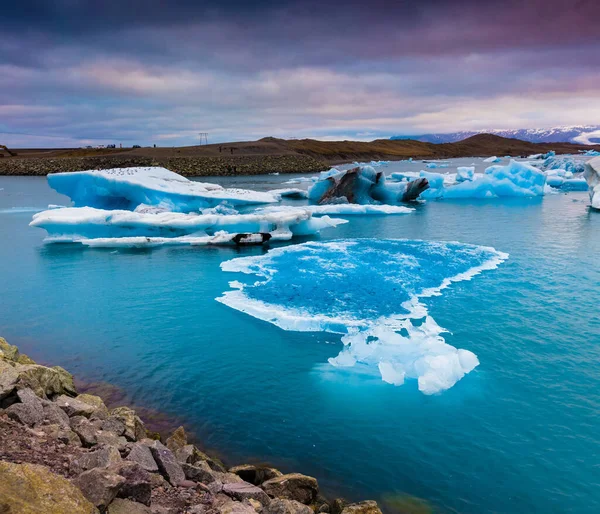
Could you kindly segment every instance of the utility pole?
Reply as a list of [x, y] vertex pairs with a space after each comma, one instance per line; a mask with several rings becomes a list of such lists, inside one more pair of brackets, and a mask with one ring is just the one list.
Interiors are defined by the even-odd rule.
[[200, 141], [200, 145], [206, 144], [207, 146], [208, 142], [208, 132], [201, 132], [199, 133]]

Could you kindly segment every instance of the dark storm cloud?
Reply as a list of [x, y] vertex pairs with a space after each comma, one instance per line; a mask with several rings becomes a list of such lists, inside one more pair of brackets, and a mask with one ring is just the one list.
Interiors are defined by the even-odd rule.
[[25, 0], [4, 5], [0, 19], [0, 130], [25, 131], [87, 139], [106, 137], [129, 137], [187, 142], [199, 128], [209, 127], [218, 139], [252, 137], [270, 134], [284, 135], [347, 136], [368, 132], [378, 135], [511, 124], [592, 122], [600, 113], [583, 105], [599, 100], [600, 40], [595, 26], [600, 10], [600, 2], [589, 0], [570, 2], [556, 0], [458, 1], [428, 0], [419, 1], [277, 2], [116, 1], [86, 2], [76, 0], [44, 1]]

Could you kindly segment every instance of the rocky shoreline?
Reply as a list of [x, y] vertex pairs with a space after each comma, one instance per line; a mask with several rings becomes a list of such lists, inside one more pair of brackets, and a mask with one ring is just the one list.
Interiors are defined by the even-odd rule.
[[78, 394], [71, 374], [59, 366], [50, 367], [39, 365], [0, 337], [0, 513], [89, 514], [93, 513], [126, 514], [382, 514], [376, 501], [349, 503], [341, 499], [328, 499], [321, 495], [316, 478], [296, 473], [285, 474], [271, 467], [247, 464], [226, 468], [220, 460], [210, 456], [188, 442], [184, 427], [179, 427], [163, 442], [159, 434], [150, 432], [134, 410], [126, 406], [109, 409], [100, 397], [88, 393]]
[[0, 175], [13, 176], [44, 176], [49, 173], [82, 171], [93, 169], [103, 169], [132, 167], [161, 166], [187, 177], [215, 176], [255, 175], [273, 173], [315, 173], [328, 169], [329, 165], [325, 161], [304, 155], [282, 155], [207, 157], [196, 156], [192, 157], [177, 157], [159, 158], [139, 156], [116, 156], [87, 157], [33, 158], [8, 158], [0, 159]]

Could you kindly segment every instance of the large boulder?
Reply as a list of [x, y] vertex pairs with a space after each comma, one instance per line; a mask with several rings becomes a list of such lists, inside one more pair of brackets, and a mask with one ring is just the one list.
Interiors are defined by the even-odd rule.
[[363, 501], [364, 502], [350, 504], [345, 506], [341, 512], [344, 514], [382, 514], [381, 510], [376, 502], [371, 500]]
[[99, 415], [103, 417], [108, 415], [108, 409], [105, 404], [103, 400], [98, 396], [85, 393], [77, 395], [77, 399], [81, 402], [83, 402], [93, 407], [94, 407], [94, 414]]
[[27, 365], [16, 364], [15, 369], [19, 374], [18, 383], [21, 388], [31, 388], [37, 396], [44, 398], [65, 394], [69, 396], [75, 396], [76, 392], [72, 375], [62, 368], [57, 366], [51, 368], [35, 364]]
[[159, 441], [153, 441], [148, 445], [157, 464], [160, 472], [171, 484], [175, 486], [185, 480], [185, 475], [180, 463], [177, 460], [172, 452]]
[[76, 416], [84, 416], [88, 418], [98, 409], [95, 406], [83, 401], [78, 397], [73, 398], [65, 395], [61, 395], [54, 399], [54, 401], [69, 417]]
[[43, 421], [49, 425], [56, 424], [60, 426], [65, 429], [70, 429], [70, 422], [69, 417], [66, 412], [53, 402], [47, 402], [43, 404]]
[[195, 445], [187, 444], [174, 452], [177, 459], [180, 463], [187, 463], [195, 465], [200, 462], [206, 462], [214, 471], [221, 472], [227, 472], [225, 467], [217, 458], [212, 458], [200, 450]]
[[270, 479], [282, 476], [282, 473], [278, 470], [274, 468], [266, 466], [245, 464], [233, 467], [229, 469], [229, 472], [236, 474], [245, 481], [258, 486]]
[[84, 447], [91, 447], [98, 444], [98, 428], [86, 418], [82, 416], [75, 416], [69, 419], [71, 428], [80, 438]]
[[313, 510], [309, 507], [297, 501], [285, 499], [275, 498], [269, 504], [263, 511], [263, 514], [314, 514]]
[[82, 492], [88, 500], [102, 511], [113, 501], [122, 486], [125, 482], [125, 479], [119, 475], [103, 468], [94, 468], [80, 474], [73, 482]]
[[43, 466], [28, 464], [16, 464], [0, 461], [0, 512], [13, 514], [91, 514], [96, 512], [94, 505], [87, 500], [79, 489], [62, 476], [56, 475]]
[[16, 346], [8, 344], [4, 338], [0, 337], [0, 357], [10, 361], [17, 362], [20, 356], [18, 348]]
[[318, 494], [318, 484], [315, 478], [297, 473], [292, 473], [273, 478], [263, 483], [262, 487], [269, 496], [279, 498], [294, 500], [307, 505], [311, 504]]
[[147, 444], [139, 443], [134, 443], [131, 447], [130, 451], [126, 459], [130, 461], [134, 462], [138, 464], [147, 471], [152, 472], [158, 472], [158, 466], [155, 461], [151, 451]]
[[6, 413], [10, 418], [23, 424], [32, 427], [43, 420], [43, 411], [42, 407], [38, 408], [32, 404], [15, 403], [6, 409]]
[[166, 441], [166, 445], [168, 449], [175, 453], [182, 448], [187, 445], [187, 435], [183, 426], [179, 426], [174, 432]]
[[181, 465], [185, 475], [186, 479], [205, 484], [213, 483], [216, 479], [215, 475], [217, 472], [213, 471], [207, 463], [203, 461], [201, 461], [194, 465], [185, 463], [182, 463]]
[[17, 385], [19, 378], [19, 374], [14, 365], [3, 359], [0, 359], [0, 400], [2, 400], [13, 393]]

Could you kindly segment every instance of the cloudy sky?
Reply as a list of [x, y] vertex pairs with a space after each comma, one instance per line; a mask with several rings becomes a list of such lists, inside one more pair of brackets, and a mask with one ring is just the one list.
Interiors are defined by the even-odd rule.
[[371, 139], [393, 135], [491, 128], [542, 128], [557, 125], [600, 124], [600, 0], [461, 0], [277, 1], [223, 0], [216, 2], [168, 0], [17, 0], [4, 3], [0, 14], [0, 142], [16, 146], [66, 146], [97, 143], [179, 145], [196, 143], [198, 132], [209, 132], [209, 142], [255, 139], [266, 136], [335, 139]]

